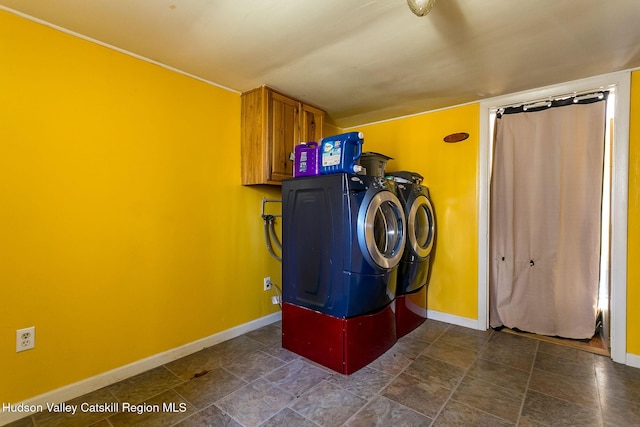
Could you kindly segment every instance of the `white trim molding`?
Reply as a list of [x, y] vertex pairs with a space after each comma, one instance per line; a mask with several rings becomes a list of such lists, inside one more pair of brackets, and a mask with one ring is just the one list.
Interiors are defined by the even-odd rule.
[[632, 353], [627, 353], [626, 358], [626, 364], [632, 367], [639, 368], [640, 368], [640, 355], [630, 354]]
[[483, 329], [479, 327], [477, 319], [468, 318], [445, 313], [432, 310], [427, 310], [427, 319], [439, 321], [446, 323], [460, 326], [472, 329]]

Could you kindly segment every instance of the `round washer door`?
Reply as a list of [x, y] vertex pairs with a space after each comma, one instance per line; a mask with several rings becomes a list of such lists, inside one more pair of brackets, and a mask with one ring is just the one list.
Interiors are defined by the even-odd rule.
[[409, 246], [416, 256], [423, 259], [430, 255], [433, 245], [435, 233], [435, 224], [433, 207], [429, 199], [423, 193], [413, 200], [407, 216], [407, 235]]
[[367, 193], [359, 210], [357, 230], [358, 240], [361, 251], [368, 263], [375, 268], [391, 269], [397, 266], [401, 259], [405, 244], [406, 236], [405, 232], [406, 222], [404, 212], [400, 202], [395, 194], [387, 190], [378, 191], [370, 189]]

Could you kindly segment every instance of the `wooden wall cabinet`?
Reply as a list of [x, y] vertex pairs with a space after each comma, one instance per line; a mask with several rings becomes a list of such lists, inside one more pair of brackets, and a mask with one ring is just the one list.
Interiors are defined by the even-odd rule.
[[325, 112], [321, 110], [297, 101], [266, 86], [263, 86], [242, 94], [241, 139], [241, 169], [243, 185], [264, 184], [281, 185], [282, 180], [293, 177], [293, 165], [292, 154], [295, 146], [301, 142], [319, 141], [322, 137], [322, 132]]

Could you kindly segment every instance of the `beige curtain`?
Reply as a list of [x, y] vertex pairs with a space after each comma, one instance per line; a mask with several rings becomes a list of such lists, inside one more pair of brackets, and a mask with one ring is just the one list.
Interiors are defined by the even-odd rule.
[[600, 244], [600, 228], [606, 101], [547, 108], [541, 111], [506, 114], [496, 120], [496, 130], [491, 190], [490, 241], [490, 323], [492, 327], [504, 326], [544, 335], [587, 340], [593, 336], [597, 314]]

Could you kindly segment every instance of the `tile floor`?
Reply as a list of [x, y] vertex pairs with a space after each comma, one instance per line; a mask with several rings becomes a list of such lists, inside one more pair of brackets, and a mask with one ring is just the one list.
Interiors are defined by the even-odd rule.
[[[70, 403], [90, 405], [103, 404], [101, 411], [109, 409], [108, 403], [120, 402], [120, 412], [83, 412], [76, 416], [42, 413], [14, 422], [9, 426], [81, 426], [112, 427], [137, 425], [164, 426], [453, 426], [515, 426], [574, 425], [640, 426], [640, 370], [611, 362], [609, 358], [533, 339], [495, 331], [478, 331], [428, 320], [423, 325], [401, 340], [384, 355], [356, 373], [346, 376], [328, 370], [281, 348], [281, 324], [276, 323], [75, 399]], [[162, 408], [163, 404], [174, 404], [175, 412]], [[123, 411], [124, 403], [134, 404]]]

